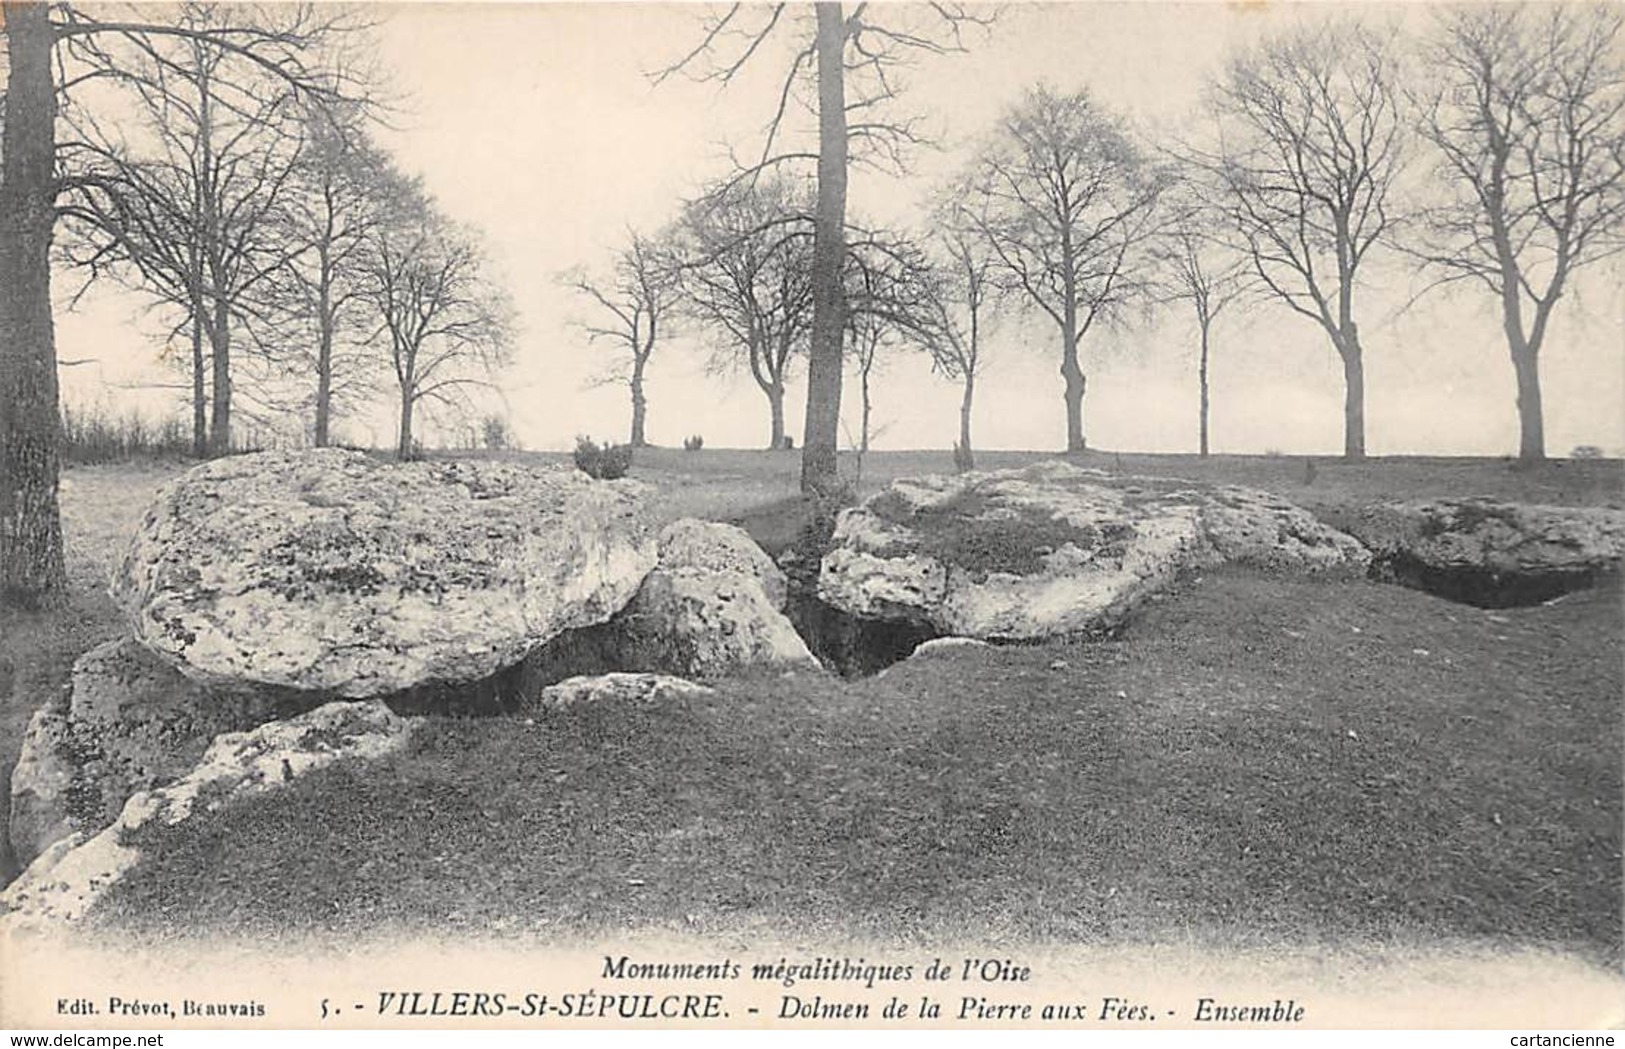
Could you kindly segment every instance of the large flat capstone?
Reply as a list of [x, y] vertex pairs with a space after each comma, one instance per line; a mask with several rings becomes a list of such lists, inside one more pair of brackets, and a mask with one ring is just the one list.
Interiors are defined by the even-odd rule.
[[1266, 492], [1163, 478], [1121, 477], [1052, 460], [1016, 470], [899, 480], [857, 507], [842, 512], [819, 572], [819, 599], [859, 619], [912, 622], [940, 633], [995, 640], [1028, 640], [1098, 631], [1116, 626], [1148, 595], [1166, 586], [1185, 568], [1230, 561], [1274, 570], [1353, 577], [1366, 573], [1370, 554], [1353, 538], [1321, 523], [1306, 511]]
[[256, 682], [358, 698], [386, 695], [422, 684], [476, 681], [518, 662], [534, 648], [567, 630], [605, 622], [629, 601], [657, 559], [654, 535], [641, 510], [644, 487], [632, 481], [598, 482], [573, 469], [541, 469], [500, 462], [448, 461], [397, 464], [339, 449], [234, 456], [199, 466], [163, 488], [146, 515], [113, 584], [113, 594], [130, 615], [135, 638], [202, 683]]

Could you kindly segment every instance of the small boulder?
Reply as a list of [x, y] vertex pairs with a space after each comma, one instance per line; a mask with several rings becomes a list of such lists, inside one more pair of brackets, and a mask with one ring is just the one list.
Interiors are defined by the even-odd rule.
[[336, 448], [230, 457], [199, 466], [162, 489], [115, 578], [113, 593], [130, 615], [136, 638], [198, 681], [263, 683], [356, 698], [387, 695], [428, 683], [458, 683], [487, 678], [566, 630], [606, 621], [626, 604], [656, 560], [656, 548], [641, 509], [643, 487], [632, 481], [597, 482], [572, 469], [533, 469], [507, 462], [444, 461], [392, 463]]
[[988, 642], [973, 638], [956, 636], [946, 636], [928, 639], [919, 643], [912, 651], [911, 657], [926, 656], [951, 651], [967, 649], [989, 649], [993, 647]]
[[227, 733], [216, 738], [193, 770], [173, 784], [134, 795], [125, 803], [117, 821], [93, 836], [77, 831], [49, 846], [0, 897], [0, 905], [7, 913], [0, 920], [0, 930], [42, 930], [77, 921], [140, 860], [140, 848], [125, 841], [125, 835], [156, 821], [172, 825], [188, 819], [196, 810], [213, 811], [240, 799], [274, 790], [311, 771], [341, 761], [380, 758], [400, 748], [409, 737], [412, 722], [392, 714], [381, 701], [364, 703], [332, 702], [288, 720], [272, 722], [245, 733]]
[[675, 676], [647, 673], [613, 672], [601, 675], [572, 677], [543, 689], [535, 702], [536, 708], [559, 710], [585, 704], [611, 703], [637, 705], [656, 705], [669, 700], [711, 694], [712, 689]]
[[683, 517], [662, 529], [659, 538], [659, 566], [720, 574], [741, 574], [754, 577], [774, 607], [781, 610], [785, 607], [788, 592], [785, 574], [744, 530], [734, 525]]
[[805, 643], [781, 610], [787, 589], [783, 574], [741, 529], [727, 525], [681, 519], [666, 528], [661, 535], [659, 561], [625, 609], [613, 621], [616, 669], [711, 679], [749, 668], [819, 667]]
[[32, 715], [11, 781], [10, 836], [19, 860], [26, 862], [73, 832], [93, 833], [113, 822], [131, 795], [176, 780], [192, 769], [217, 734], [245, 730], [322, 704], [322, 696], [283, 689], [212, 689], [191, 681], [130, 638], [100, 645], [75, 661], [68, 689]]

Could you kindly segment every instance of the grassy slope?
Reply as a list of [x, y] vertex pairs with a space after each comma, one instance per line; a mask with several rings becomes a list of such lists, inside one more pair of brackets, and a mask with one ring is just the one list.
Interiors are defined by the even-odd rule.
[[897, 665], [882, 677], [848, 684], [812, 677], [729, 684], [716, 697], [655, 710], [579, 709], [536, 719], [433, 721], [410, 753], [375, 767], [337, 768], [254, 805], [146, 836], [153, 855], [110, 899], [103, 918], [148, 934], [179, 928], [228, 933], [604, 933], [652, 924], [704, 935], [764, 929], [925, 940], [1291, 943], [1488, 940], [1551, 944], [1606, 960], [1620, 955], [1620, 605], [1599, 592], [1544, 607], [1493, 615], [1377, 584], [1282, 581], [1228, 570], [1161, 602], [1119, 642], [954, 652]]
[[[187, 883], [169, 861], [132, 884], [119, 913], [181, 886], [224, 876], [243, 891], [202, 893], [193, 920], [366, 928], [380, 918], [471, 925], [678, 920], [691, 913], [702, 929], [784, 912], [814, 927], [864, 915], [875, 928], [928, 936], [957, 922], [988, 936], [1156, 936], [1188, 928], [1311, 938], [1336, 927], [1355, 934], [1510, 935], [1618, 951], [1620, 608], [1616, 594], [1575, 597], [1551, 608], [1487, 614], [1396, 589], [1351, 585], [1333, 595], [1295, 583], [1238, 578], [1167, 601], [1117, 645], [967, 653], [848, 686], [803, 681], [730, 689], [714, 709], [580, 713], [539, 730], [503, 723], [442, 723], [413, 756], [375, 771], [340, 770], [291, 796], [208, 823], [167, 846], [203, 865]], [[0, 617], [0, 729], [0, 764], [9, 774], [29, 712], [64, 680], [73, 658], [121, 628], [99, 582], [152, 489], [175, 468], [74, 468], [63, 496], [75, 596], [57, 615]], [[1559, 503], [1622, 505], [1619, 463], [1551, 463], [1531, 472], [1484, 460], [1385, 460], [1352, 467], [1323, 461], [1306, 487], [1302, 459], [1091, 455], [1083, 465], [1256, 484], [1311, 505], [1472, 493]], [[793, 535], [797, 453], [642, 452], [633, 474], [658, 485], [665, 513], [741, 519], [771, 548]], [[947, 453], [878, 453], [867, 460], [865, 491], [888, 477], [949, 469]], [[629, 872], [646, 861], [665, 872], [690, 867], [691, 884]], [[984, 469], [1030, 462], [1027, 453], [987, 453]], [[305, 850], [312, 818], [328, 823], [323, 850]], [[1454, 655], [1450, 669], [1409, 649]], [[480, 848], [489, 822], [508, 827]]]

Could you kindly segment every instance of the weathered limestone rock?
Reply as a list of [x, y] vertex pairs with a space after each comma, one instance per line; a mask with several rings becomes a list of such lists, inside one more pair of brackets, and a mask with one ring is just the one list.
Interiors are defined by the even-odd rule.
[[1200, 514], [1207, 539], [1222, 560], [1268, 569], [1349, 578], [1364, 577], [1371, 561], [1370, 552], [1355, 538], [1318, 520], [1313, 514], [1273, 494], [1237, 486], [1220, 486], [1205, 492], [1206, 500]]
[[459, 461], [386, 463], [357, 452], [322, 449], [231, 457], [200, 466], [161, 490], [115, 580], [114, 595], [130, 613], [137, 639], [201, 682], [251, 681], [359, 698], [385, 695], [430, 682], [463, 682], [486, 678], [565, 630], [603, 622], [625, 606], [656, 559], [655, 543], [640, 511], [642, 486], [630, 481], [596, 482], [578, 471], [529, 469], [512, 463]]
[[93, 833], [113, 822], [131, 795], [179, 779], [194, 767], [216, 734], [250, 729], [269, 721], [308, 710], [324, 701], [320, 695], [275, 689], [210, 689], [189, 680], [133, 640], [123, 639], [98, 646], [75, 662], [68, 690], [35, 712], [29, 724], [11, 782], [10, 836], [19, 859], [25, 862], [74, 831]]
[[1372, 550], [1380, 571], [1396, 581], [1458, 600], [1491, 606], [1527, 604], [1591, 585], [1599, 574], [1616, 570], [1625, 553], [1625, 511], [1609, 508], [1511, 504], [1481, 498], [1412, 503], [1387, 503], [1364, 508], [1339, 522]]
[[782, 610], [787, 600], [787, 582], [784, 573], [743, 529], [732, 525], [684, 517], [666, 526], [659, 536], [659, 567], [663, 569], [678, 568], [697, 572], [743, 574], [755, 577], [774, 608]]
[[672, 699], [711, 694], [711, 688], [674, 676], [649, 673], [613, 672], [601, 675], [572, 677], [542, 690], [534, 704], [538, 709], [564, 709], [583, 704], [615, 703], [637, 705], [654, 705]]
[[818, 667], [817, 661], [782, 611], [787, 586], [782, 572], [741, 529], [727, 525], [681, 519], [666, 528], [661, 535], [659, 560], [632, 600], [613, 622], [616, 669], [705, 678], [719, 677], [741, 669], [764, 667]]
[[929, 639], [918, 644], [913, 650], [911, 656], [927, 656], [943, 652], [967, 649], [987, 649], [992, 647], [988, 642], [973, 638], [956, 636], [946, 636]]
[[126, 842], [123, 836], [156, 821], [172, 825], [188, 819], [196, 810], [213, 811], [239, 799], [274, 790], [308, 772], [344, 760], [373, 759], [395, 751], [407, 741], [412, 723], [391, 713], [382, 702], [361, 703], [333, 702], [289, 720], [269, 723], [250, 732], [224, 734], [214, 740], [195, 769], [171, 785], [134, 795], [126, 802], [117, 821], [91, 837], [77, 831], [49, 846], [0, 897], [0, 930], [45, 929], [77, 921], [140, 859], [140, 848]]
[[1363, 574], [1369, 557], [1361, 545], [1287, 503], [1262, 492], [1169, 479], [1116, 476], [1052, 461], [1017, 470], [898, 481], [857, 508], [843, 511], [820, 570], [819, 598], [858, 618], [913, 622], [939, 633], [994, 640], [1026, 640], [1104, 630], [1117, 625], [1145, 597], [1169, 584], [1184, 568], [1227, 560], [1302, 572]]

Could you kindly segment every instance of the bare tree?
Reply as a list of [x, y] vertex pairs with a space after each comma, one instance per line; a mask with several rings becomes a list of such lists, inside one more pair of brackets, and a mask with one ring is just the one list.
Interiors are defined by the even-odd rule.
[[978, 229], [979, 202], [953, 198], [937, 211], [936, 262], [924, 285], [933, 322], [914, 331], [931, 356], [934, 369], [946, 377], [958, 379], [962, 385], [956, 463], [962, 469], [974, 469], [975, 461], [972, 433], [972, 414], [977, 383], [986, 365], [984, 338], [989, 326], [988, 308], [1001, 291], [995, 279], [996, 257]]
[[[712, 82], [729, 84], [779, 30], [794, 41], [795, 53], [781, 81], [759, 159], [744, 168], [744, 178], [783, 162], [816, 161], [817, 191], [812, 267], [812, 303], [807, 404], [800, 485], [805, 492], [831, 492], [836, 487], [843, 343], [847, 326], [843, 293], [848, 165], [855, 148], [858, 155], [896, 166], [920, 137], [914, 120], [884, 116], [885, 104], [897, 96], [896, 69], [922, 54], [941, 54], [964, 50], [961, 33], [968, 26], [987, 26], [993, 16], [958, 3], [938, 2], [922, 5], [823, 2], [810, 5], [735, 3], [705, 16], [702, 40], [688, 54], [656, 76], [658, 80], [683, 71]], [[818, 123], [817, 150], [781, 150], [777, 148], [797, 87], [810, 81]]]
[[68, 77], [62, 49], [79, 47], [90, 53], [111, 53], [103, 44], [122, 41], [151, 51], [159, 38], [179, 37], [193, 40], [272, 73], [304, 94], [336, 97], [345, 87], [337, 78], [312, 66], [310, 56], [328, 29], [350, 17], [345, 11], [319, 15], [309, 6], [279, 8], [269, 25], [236, 20], [206, 33], [152, 19], [149, 11], [132, 4], [127, 18], [111, 7], [90, 11], [65, 4], [5, 1], [1, 8], [8, 60], [5, 127], [0, 162], [0, 602], [35, 606], [66, 586], [58, 501], [60, 419], [51, 297], [50, 255], [57, 215], [57, 197], [67, 183], [57, 177], [56, 129], [59, 95], [87, 77], [107, 75], [118, 67], [96, 68]]
[[1245, 260], [1213, 233], [1225, 219], [1204, 201], [1204, 187], [1185, 182], [1174, 199], [1166, 208], [1155, 251], [1163, 273], [1163, 302], [1188, 304], [1195, 316], [1198, 330], [1199, 456], [1207, 458], [1210, 450], [1210, 392], [1209, 371], [1211, 334], [1214, 323], [1225, 310], [1242, 299], [1249, 289], [1244, 279]]
[[[95, 36], [68, 49], [81, 66], [113, 78], [133, 94], [142, 126], [133, 129], [124, 120], [109, 134], [85, 106], [66, 109], [73, 135], [59, 143], [59, 153], [72, 172], [63, 208], [95, 275], [111, 262], [157, 299], [176, 308], [191, 326], [195, 432], [203, 414], [205, 339], [211, 395], [208, 452], [219, 455], [231, 449], [234, 393], [260, 400], [255, 384], [239, 385], [239, 357], [261, 365], [267, 379], [286, 369], [282, 361], [252, 361], [253, 354], [266, 350], [274, 298], [270, 283], [300, 245], [289, 243], [287, 216], [300, 160], [308, 152], [307, 133], [337, 122], [332, 112], [286, 78], [256, 64], [242, 62], [201, 40], [247, 18], [273, 25], [277, 15], [239, 12], [209, 4], [189, 3], [178, 8], [177, 25], [192, 35], [105, 47]], [[311, 40], [337, 63], [351, 27], [336, 23]], [[167, 224], [136, 220], [167, 215]]]
[[1506, 5], [1450, 10], [1424, 48], [1425, 65], [1440, 74], [1431, 93], [1419, 99], [1421, 136], [1433, 147], [1443, 198], [1424, 212], [1425, 233], [1416, 251], [1444, 282], [1465, 281], [1482, 284], [1497, 298], [1515, 375], [1520, 426], [1519, 459], [1542, 460], [1545, 450], [1539, 359], [1553, 312], [1577, 270], [1625, 249], [1625, 63], [1620, 53], [1622, 14], [1614, 7]]
[[1097, 322], [1105, 321], [1146, 291], [1151, 272], [1143, 251], [1166, 178], [1132, 140], [1122, 121], [1104, 110], [1085, 89], [1062, 95], [1040, 84], [1007, 112], [971, 168], [970, 185], [962, 194], [986, 201], [985, 208], [970, 214], [1010, 286], [1055, 323], [1059, 332], [1068, 452], [1086, 448], [1082, 408], [1087, 381], [1078, 356], [1081, 341]]
[[928, 321], [921, 314], [921, 265], [913, 260], [915, 249], [884, 234], [869, 233], [848, 246], [846, 302], [848, 337], [853, 367], [859, 381], [860, 406], [859, 455], [868, 453], [873, 432], [873, 381], [877, 368], [883, 368], [887, 357], [904, 343], [905, 337]]
[[784, 398], [786, 381], [796, 355], [804, 352], [812, 318], [811, 269], [812, 242], [806, 197], [792, 182], [777, 177], [732, 185], [722, 196], [711, 194], [687, 208], [678, 231], [684, 309], [715, 336], [711, 369], [720, 372], [744, 366], [769, 403], [771, 449], [784, 446]]
[[662, 328], [682, 294], [679, 266], [670, 247], [629, 230], [628, 243], [617, 252], [609, 277], [595, 280], [578, 271], [565, 277], [568, 284], [595, 304], [602, 321], [581, 324], [590, 341], [608, 343], [615, 353], [602, 381], [627, 385], [631, 401], [630, 443], [634, 447], [647, 447], [646, 432], [647, 399], [645, 389], [645, 374]]
[[192, 453], [199, 458], [208, 454], [208, 361], [203, 318], [207, 310], [204, 264], [199, 243], [195, 185], [189, 174], [176, 165], [120, 158], [117, 163], [103, 163], [95, 181], [100, 192], [82, 191], [58, 206], [66, 221], [61, 253], [65, 262], [86, 273], [79, 295], [99, 280], [110, 277], [150, 298], [151, 306], [168, 314], [170, 321], [165, 346], [184, 331], [190, 332], [189, 368], [193, 416]]
[[357, 409], [375, 389], [377, 356], [367, 344], [374, 325], [365, 301], [374, 233], [392, 209], [408, 205], [422, 190], [403, 176], [369, 138], [360, 113], [325, 111], [306, 114], [306, 142], [277, 220], [284, 263], [272, 273], [267, 293], [271, 320], [268, 350], [301, 391], [294, 399], [294, 409], [309, 422], [312, 444], [323, 448], [331, 442], [334, 416]]
[[1345, 457], [1354, 461], [1365, 457], [1363, 350], [1354, 307], [1361, 268], [1372, 250], [1392, 236], [1395, 224], [1390, 198], [1405, 155], [1405, 128], [1396, 104], [1395, 62], [1390, 45], [1371, 30], [1354, 23], [1323, 23], [1270, 40], [1234, 59], [1211, 89], [1211, 107], [1217, 130], [1217, 146], [1189, 152], [1188, 159], [1211, 175], [1222, 192], [1221, 205], [1258, 282], [1268, 295], [1322, 327], [1342, 361], [1345, 381]]
[[376, 336], [383, 347], [399, 390], [398, 456], [403, 460], [415, 456], [414, 423], [420, 403], [456, 410], [464, 406], [460, 397], [471, 387], [488, 386], [491, 374], [508, 360], [511, 350], [512, 307], [505, 293], [486, 278], [477, 244], [471, 235], [450, 225], [426, 207], [406, 210], [375, 230], [367, 257], [368, 278], [364, 295], [377, 320]]

